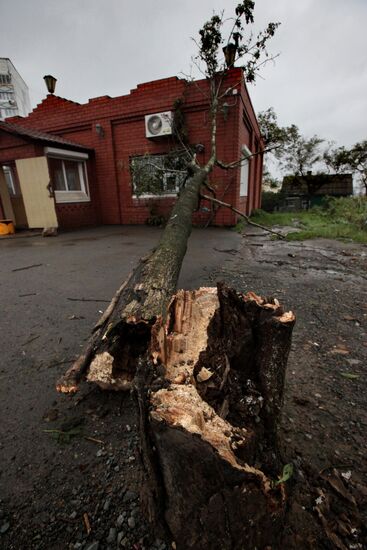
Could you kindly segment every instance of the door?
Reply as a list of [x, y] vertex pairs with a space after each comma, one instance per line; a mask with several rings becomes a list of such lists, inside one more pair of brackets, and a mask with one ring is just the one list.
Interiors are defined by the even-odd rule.
[[29, 228], [35, 228], [58, 227], [54, 198], [50, 191], [50, 180], [47, 159], [46, 157], [35, 157], [35, 158], [16, 160], [16, 166]]

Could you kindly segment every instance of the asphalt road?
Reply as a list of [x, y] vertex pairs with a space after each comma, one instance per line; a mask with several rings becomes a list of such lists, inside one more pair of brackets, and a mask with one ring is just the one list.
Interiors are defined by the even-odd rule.
[[[40, 420], [58, 397], [55, 391], [55, 381], [68, 367], [71, 359], [78, 355], [92, 328], [118, 287], [140, 258], [157, 244], [162, 230], [144, 226], [109, 226], [61, 234], [57, 237], [43, 238], [39, 236], [4, 239], [0, 240], [0, 287], [1, 305], [0, 338], [1, 359], [0, 372], [0, 462], [2, 494], [5, 498], [18, 495], [20, 500], [35, 484], [35, 472], [41, 472], [44, 462], [49, 458], [49, 443], [40, 436]], [[242, 238], [232, 230], [212, 228], [193, 230], [179, 283], [179, 288], [194, 288], [207, 283], [208, 275], [228, 256], [219, 251], [237, 249]]]

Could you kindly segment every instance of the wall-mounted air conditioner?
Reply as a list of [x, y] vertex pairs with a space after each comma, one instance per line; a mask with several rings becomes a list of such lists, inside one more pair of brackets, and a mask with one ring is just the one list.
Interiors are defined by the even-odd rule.
[[164, 136], [172, 134], [172, 121], [173, 119], [171, 110], [167, 112], [164, 112], [147, 115], [146, 114], [145, 118], [146, 138], [152, 138]]

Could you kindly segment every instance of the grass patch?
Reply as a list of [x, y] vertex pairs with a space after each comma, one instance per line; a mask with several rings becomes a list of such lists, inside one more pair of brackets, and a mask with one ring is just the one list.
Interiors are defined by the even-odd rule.
[[367, 243], [367, 197], [349, 197], [347, 198], [329, 198], [322, 207], [315, 207], [307, 211], [299, 212], [278, 212], [270, 213], [260, 210], [255, 211], [251, 217], [253, 221], [267, 227], [280, 226], [296, 227], [300, 231], [294, 232], [289, 232], [286, 236], [287, 240], [291, 241], [320, 238], [349, 240], [360, 243]]

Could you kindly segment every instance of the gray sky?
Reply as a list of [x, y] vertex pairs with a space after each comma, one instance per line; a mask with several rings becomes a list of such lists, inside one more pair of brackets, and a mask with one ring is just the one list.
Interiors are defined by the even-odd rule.
[[[214, 11], [225, 8], [226, 15], [231, 16], [237, 0], [12, 0], [8, 2], [0, 0], [0, 57], [9, 57], [29, 86], [32, 107], [47, 95], [42, 75], [50, 73], [58, 78], [56, 94], [80, 102], [99, 95], [117, 96], [127, 93], [139, 83], [190, 72], [190, 58], [195, 52], [195, 46], [190, 37], [196, 37], [198, 30]], [[268, 50], [280, 54], [275, 63], [264, 68], [255, 86], [248, 86], [256, 111], [273, 106], [282, 125], [297, 124], [306, 136], [316, 133], [328, 140], [335, 140], [340, 145], [349, 145], [367, 137], [366, 121], [367, 117], [367, 0], [256, 0], [255, 19], [257, 29], [263, 27], [270, 21], [278, 21], [282, 23]]]

